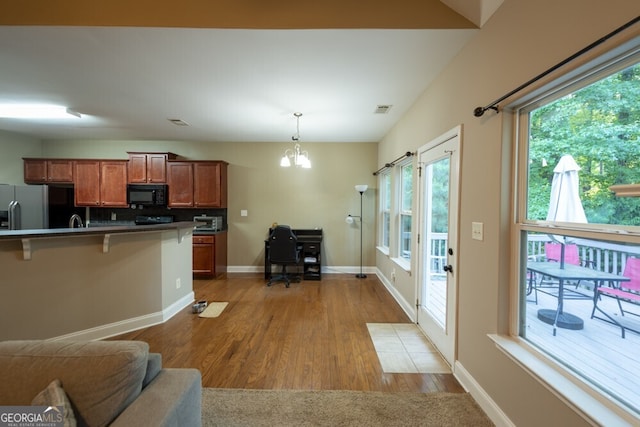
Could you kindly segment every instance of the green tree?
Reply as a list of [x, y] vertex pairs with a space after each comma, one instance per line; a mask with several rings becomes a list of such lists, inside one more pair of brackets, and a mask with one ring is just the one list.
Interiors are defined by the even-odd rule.
[[581, 197], [588, 221], [592, 223], [640, 225], [640, 198], [619, 198], [609, 189], [610, 185], [640, 183], [640, 64], [629, 67], [533, 111], [530, 116], [528, 218], [542, 220], [546, 218], [553, 176], [553, 168], [564, 154], [571, 154], [581, 168], [580, 174]]

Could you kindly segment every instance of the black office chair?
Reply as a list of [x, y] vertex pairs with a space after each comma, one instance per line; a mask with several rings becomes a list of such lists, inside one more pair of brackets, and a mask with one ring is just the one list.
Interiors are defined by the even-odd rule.
[[287, 289], [290, 284], [290, 278], [286, 270], [287, 265], [294, 265], [299, 264], [300, 256], [300, 248], [298, 247], [297, 238], [289, 226], [282, 225], [278, 225], [271, 233], [269, 237], [269, 260], [271, 264], [278, 264], [282, 265], [282, 271], [280, 275], [272, 275], [266, 286], [271, 286], [274, 282], [281, 281], [286, 282]]

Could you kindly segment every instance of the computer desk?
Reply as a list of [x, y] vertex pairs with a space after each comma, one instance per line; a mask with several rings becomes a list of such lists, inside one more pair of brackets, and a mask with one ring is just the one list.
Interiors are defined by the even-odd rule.
[[[296, 236], [298, 244], [301, 250], [300, 265], [303, 265], [303, 274], [302, 276], [304, 280], [321, 280], [321, 249], [323, 236], [322, 229], [291, 229]], [[267, 281], [271, 276], [271, 264], [269, 260], [269, 241], [268, 237], [265, 241], [264, 277]], [[268, 235], [271, 235], [272, 230], [270, 227]]]

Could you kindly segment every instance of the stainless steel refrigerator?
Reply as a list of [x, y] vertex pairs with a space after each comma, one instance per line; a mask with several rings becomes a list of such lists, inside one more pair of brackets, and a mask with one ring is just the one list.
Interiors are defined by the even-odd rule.
[[49, 228], [48, 195], [48, 187], [45, 185], [14, 185], [0, 184], [0, 229], [16, 230], [29, 229], [44, 229]]

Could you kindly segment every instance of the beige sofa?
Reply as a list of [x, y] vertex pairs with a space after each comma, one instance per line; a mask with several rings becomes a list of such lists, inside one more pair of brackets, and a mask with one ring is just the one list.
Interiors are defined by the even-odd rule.
[[202, 392], [200, 371], [193, 369], [163, 369], [160, 354], [149, 352], [148, 343], [137, 341], [6, 341], [0, 344], [0, 405], [22, 406], [27, 405], [49, 406], [70, 405], [70, 410], [64, 411], [71, 425], [75, 422], [81, 426], [201, 426], [201, 400]]

